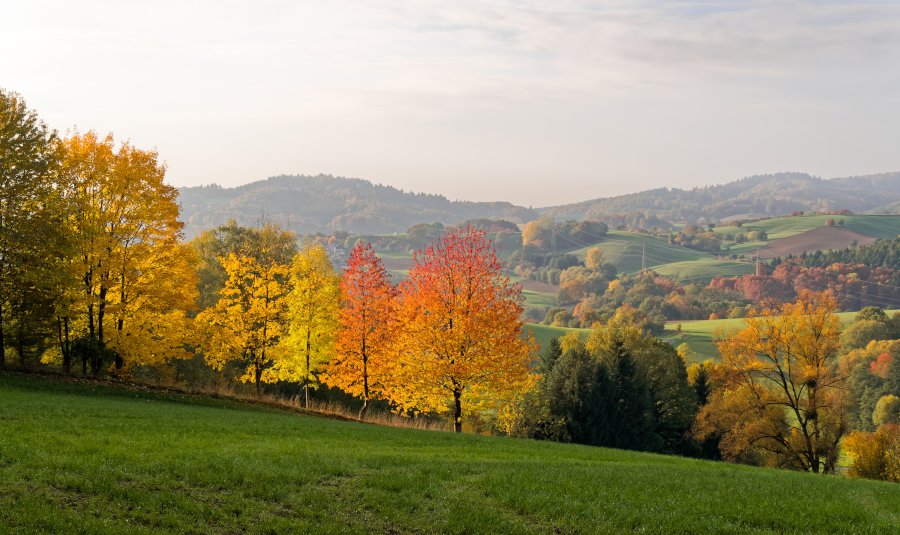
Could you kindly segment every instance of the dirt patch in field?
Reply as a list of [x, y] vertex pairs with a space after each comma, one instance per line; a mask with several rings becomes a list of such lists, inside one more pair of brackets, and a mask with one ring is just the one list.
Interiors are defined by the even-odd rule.
[[559, 288], [560, 287], [537, 281], [531, 280], [521, 280], [522, 289], [525, 290], [532, 291], [542, 293], [547, 293], [554, 294], [558, 292]]
[[812, 252], [820, 250], [841, 249], [849, 247], [855, 242], [859, 245], [865, 245], [873, 243], [876, 239], [839, 226], [823, 226], [790, 237], [771, 241], [764, 247], [759, 250], [759, 257], [766, 258], [783, 257], [789, 255], [799, 255], [805, 252]]

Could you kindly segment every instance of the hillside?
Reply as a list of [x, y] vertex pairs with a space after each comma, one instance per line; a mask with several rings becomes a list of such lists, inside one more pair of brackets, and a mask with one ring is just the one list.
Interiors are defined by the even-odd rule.
[[675, 188], [661, 188], [622, 196], [594, 199], [577, 203], [540, 209], [540, 213], [563, 218], [588, 219], [601, 215], [631, 212], [640, 212], [674, 222], [718, 221], [728, 219], [769, 217], [800, 211], [829, 211], [847, 209], [857, 213], [875, 211], [880, 207], [900, 201], [900, 172], [858, 177], [850, 177], [825, 180], [802, 173], [782, 173], [749, 177], [725, 184], [687, 190]]
[[0, 525], [13, 532], [170, 533], [423, 533], [570, 533], [613, 532], [678, 533], [888, 532], [900, 523], [900, 485], [820, 476], [673, 457], [545, 442], [390, 428], [307, 416], [223, 400], [5, 374], [0, 375], [0, 504]]
[[233, 218], [240, 224], [252, 224], [265, 217], [299, 233], [331, 232], [339, 230], [367, 234], [385, 234], [403, 231], [418, 223], [439, 221], [448, 225], [474, 218], [502, 218], [522, 224], [543, 214], [568, 219], [587, 219], [631, 213], [640, 213], [674, 222], [690, 222], [778, 216], [798, 211], [822, 211], [848, 209], [858, 213], [889, 213], [900, 204], [899, 172], [824, 180], [800, 173], [783, 173], [750, 177], [720, 185], [692, 189], [662, 188], [631, 194], [533, 210], [506, 202], [479, 202], [451, 201], [440, 195], [417, 194], [363, 180], [328, 176], [278, 176], [234, 188], [211, 186], [181, 188], [180, 196], [186, 236], [191, 237], [206, 229], [222, 224]]
[[210, 186], [181, 188], [179, 201], [182, 207], [182, 216], [186, 223], [185, 234], [189, 238], [206, 229], [221, 225], [232, 219], [243, 225], [252, 225], [264, 217], [300, 234], [321, 232], [328, 233], [339, 230], [369, 234], [386, 234], [403, 231], [418, 223], [439, 221], [446, 224], [455, 224], [470, 218], [502, 218], [518, 222], [525, 222], [538, 216], [532, 210], [503, 202], [477, 202], [451, 201], [442, 196], [407, 192], [388, 186], [377, 185], [365, 180], [318, 175], [314, 176], [279, 176], [233, 188]]

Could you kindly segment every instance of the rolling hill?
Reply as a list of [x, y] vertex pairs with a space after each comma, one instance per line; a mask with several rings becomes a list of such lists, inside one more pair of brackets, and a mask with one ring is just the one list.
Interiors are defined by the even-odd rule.
[[494, 533], [888, 533], [900, 523], [900, 488], [897, 484], [814, 475], [635, 452], [516, 439], [394, 428], [302, 415], [283, 410], [214, 398], [0, 373], [0, 526], [8, 532], [167, 533]]
[[450, 201], [444, 196], [405, 192], [389, 186], [377, 185], [365, 180], [319, 175], [315, 176], [279, 176], [233, 188], [210, 186], [181, 188], [179, 197], [183, 218], [186, 223], [185, 236], [192, 237], [206, 229], [221, 225], [232, 219], [243, 225], [253, 225], [263, 218], [279, 223], [283, 227], [301, 234], [322, 232], [327, 233], [340, 230], [368, 234], [386, 234], [404, 231], [418, 223], [439, 221], [446, 224], [455, 224], [471, 218], [492, 218], [523, 222], [538, 217], [534, 211], [504, 202], [478, 202]]
[[470, 218], [501, 218], [522, 224], [543, 214], [565, 219], [586, 219], [630, 213], [651, 215], [673, 222], [719, 221], [738, 218], [773, 217], [797, 211], [826, 211], [846, 208], [858, 213], [889, 213], [900, 204], [900, 172], [825, 180], [800, 173], [783, 173], [750, 177], [721, 185], [690, 189], [662, 188], [631, 194], [533, 210], [506, 202], [478, 202], [452, 201], [443, 196], [412, 193], [362, 180], [328, 176], [278, 176], [234, 188], [216, 186], [188, 187], [180, 189], [180, 200], [187, 238], [234, 218], [239, 224], [253, 224], [265, 217], [301, 234], [342, 230], [366, 234], [381, 234], [401, 232], [418, 223], [439, 221], [446, 224], [455, 224]]
[[561, 218], [588, 219], [602, 215], [632, 212], [650, 214], [672, 222], [692, 222], [769, 217], [800, 211], [820, 212], [847, 209], [857, 213], [877, 212], [879, 208], [900, 201], [900, 172], [867, 176], [823, 179], [801, 173], [782, 173], [749, 177], [725, 184], [687, 190], [675, 188], [662, 188], [615, 197], [595, 199], [571, 204], [540, 209], [540, 213]]

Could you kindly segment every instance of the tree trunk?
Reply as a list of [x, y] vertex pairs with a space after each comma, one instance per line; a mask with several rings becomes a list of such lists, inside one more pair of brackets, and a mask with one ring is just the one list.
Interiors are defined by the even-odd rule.
[[0, 369], [3, 369], [5, 366], [5, 338], [3, 320], [3, 308], [1, 303], [0, 305]]
[[69, 334], [68, 317], [60, 318], [62, 317], [57, 316], [58, 334], [60, 349], [63, 360], [63, 367], [65, 375], [70, 375], [71, 369], [71, 355], [69, 343]]
[[97, 339], [102, 347], [104, 344], [104, 335], [103, 326], [105, 314], [105, 300], [107, 292], [106, 288], [101, 288], [99, 296], [99, 302], [97, 306]]
[[458, 433], [462, 433], [462, 419], [461, 390], [459, 387], [456, 387], [453, 392], [454, 398], [454, 431]]
[[262, 370], [260, 365], [256, 363], [254, 372], [255, 378], [256, 397], [259, 398], [261, 394], [261, 380]]
[[366, 343], [365, 337], [363, 337], [362, 344], [363, 375], [363, 403], [359, 413], [359, 419], [364, 421], [369, 407], [369, 389], [367, 367]]
[[304, 408], [309, 409], [309, 385], [311, 372], [310, 367], [310, 353], [311, 349], [310, 332], [307, 327], [306, 352], [306, 370], [304, 387], [305, 395], [305, 403]]
[[[121, 371], [124, 363], [121, 355], [118, 350], [116, 352], [114, 361], [115, 363], [115, 368], [117, 372]], [[123, 327], [123, 319], [119, 318], [117, 321], [117, 338], [121, 339]]]

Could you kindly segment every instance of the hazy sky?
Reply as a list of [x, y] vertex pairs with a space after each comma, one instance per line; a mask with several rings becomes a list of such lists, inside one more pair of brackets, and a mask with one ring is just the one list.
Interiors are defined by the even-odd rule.
[[665, 186], [693, 186], [727, 181], [753, 174], [795, 169], [826, 177], [900, 170], [900, 2], [630, 2], [524, 1], [465, 2], [223, 1], [0, 1], [0, 86], [20, 92], [53, 128], [110, 131], [143, 147], [156, 147], [169, 167], [168, 178], [174, 185], [240, 184], [278, 174], [330, 174], [365, 178], [407, 189], [475, 200], [505, 200], [537, 206]]

